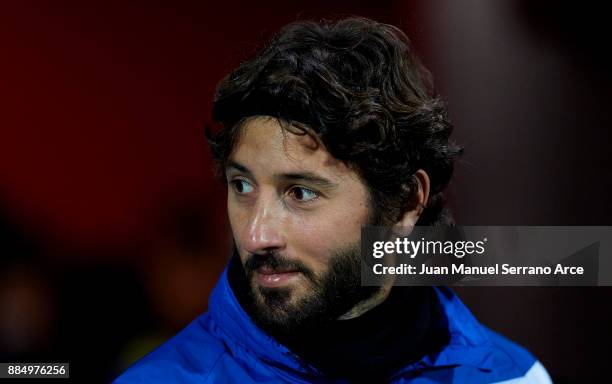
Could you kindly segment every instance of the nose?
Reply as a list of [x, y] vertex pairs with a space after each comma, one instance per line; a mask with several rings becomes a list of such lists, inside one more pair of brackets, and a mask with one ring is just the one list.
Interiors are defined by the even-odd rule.
[[264, 254], [274, 250], [279, 250], [285, 248], [285, 239], [282, 230], [282, 212], [277, 200], [273, 195], [268, 198], [260, 198], [251, 211], [241, 241], [245, 250], [253, 254]]

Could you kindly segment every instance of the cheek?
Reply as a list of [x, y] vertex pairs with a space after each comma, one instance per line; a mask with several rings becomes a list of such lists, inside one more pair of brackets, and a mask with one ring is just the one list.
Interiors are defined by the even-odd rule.
[[365, 223], [367, 216], [367, 210], [365, 206], [353, 204], [339, 204], [333, 209], [329, 208], [315, 217], [293, 221], [294, 249], [297, 254], [306, 255], [311, 263], [314, 270], [321, 271], [325, 269], [335, 250], [360, 242], [361, 225]]
[[245, 210], [237, 207], [236, 204], [231, 202], [229, 197], [227, 206], [228, 210], [228, 218], [233, 237], [237, 247], [242, 257], [241, 239], [241, 235], [243, 231], [247, 218], [245, 214]]

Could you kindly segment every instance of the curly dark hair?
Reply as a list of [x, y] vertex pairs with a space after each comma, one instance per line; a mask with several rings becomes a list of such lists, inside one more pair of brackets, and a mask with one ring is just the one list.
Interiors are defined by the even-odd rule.
[[254, 59], [243, 63], [220, 82], [213, 104], [213, 119], [224, 127], [214, 134], [207, 128], [207, 136], [220, 176], [224, 176], [225, 165], [238, 138], [242, 123], [249, 117], [262, 115], [276, 117], [283, 127], [292, 133], [316, 135], [331, 155], [353, 167], [369, 189], [371, 205], [380, 224], [389, 224], [397, 221], [404, 212], [417, 208], [416, 193], [419, 184], [414, 174], [419, 169], [425, 170], [431, 179], [430, 197], [417, 225], [452, 224], [452, 218], [445, 208], [444, 189], [452, 176], [454, 160], [463, 150], [448, 139], [452, 129], [442, 102], [434, 96], [431, 75], [418, 59], [406, 35], [396, 27], [363, 18], [349, 18], [334, 22], [299, 21], [285, 26]]

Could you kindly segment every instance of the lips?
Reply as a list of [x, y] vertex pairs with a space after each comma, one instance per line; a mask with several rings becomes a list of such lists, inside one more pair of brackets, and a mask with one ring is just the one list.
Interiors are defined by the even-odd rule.
[[256, 269], [255, 272], [256, 279], [259, 284], [263, 286], [271, 288], [284, 286], [290, 283], [298, 277], [299, 272], [296, 270], [279, 268], [275, 269], [267, 266], [263, 266]]

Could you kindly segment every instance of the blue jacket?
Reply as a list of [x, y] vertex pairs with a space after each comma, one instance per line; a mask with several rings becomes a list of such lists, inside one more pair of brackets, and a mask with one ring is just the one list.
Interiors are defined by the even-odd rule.
[[[255, 325], [239, 304], [229, 284], [226, 269], [211, 295], [209, 303], [209, 311], [201, 315], [174, 337], [135, 364], [116, 380], [114, 384], [143, 383], [323, 383], [329, 381], [314, 368], [303, 364], [285, 347], [266, 334]], [[541, 384], [552, 383], [543, 366], [526, 350], [480, 324], [455, 294], [449, 288], [436, 288], [436, 292], [447, 320], [450, 342], [438, 353], [426, 356], [416, 363], [405, 366], [393, 376], [392, 383], [491, 383], [495, 382]]]

